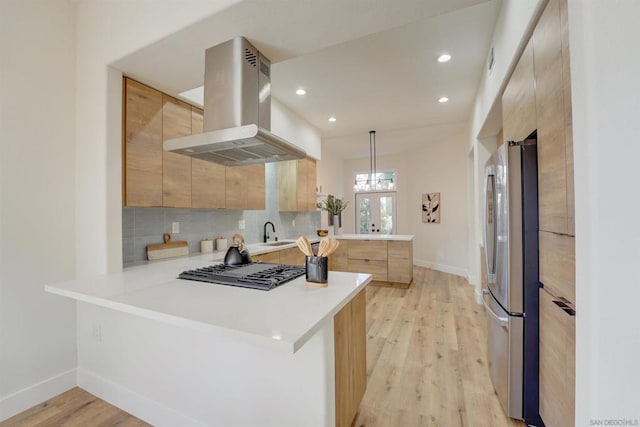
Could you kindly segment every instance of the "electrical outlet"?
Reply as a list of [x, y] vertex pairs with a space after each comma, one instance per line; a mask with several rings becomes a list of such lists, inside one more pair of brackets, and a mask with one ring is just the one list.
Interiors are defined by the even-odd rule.
[[179, 234], [180, 230], [180, 223], [178, 222], [172, 222], [172, 234]]
[[243, 219], [241, 220], [239, 220], [238, 224], [238, 228], [241, 230], [245, 229], [245, 220]]
[[102, 336], [101, 325], [99, 324], [93, 324], [92, 331], [92, 335], [95, 340], [99, 342], [102, 342]]
[[295, 219], [293, 219], [292, 222], [292, 227], [295, 227]]

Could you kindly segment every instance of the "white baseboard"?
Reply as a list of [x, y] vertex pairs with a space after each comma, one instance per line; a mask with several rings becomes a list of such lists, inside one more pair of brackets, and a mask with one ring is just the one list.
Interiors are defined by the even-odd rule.
[[0, 421], [4, 420], [13, 416], [68, 390], [76, 386], [77, 382], [76, 369], [74, 368], [11, 394], [0, 398]]
[[157, 427], [170, 426], [193, 427], [205, 427], [203, 424], [173, 409], [148, 398], [116, 383], [99, 376], [83, 368], [78, 368], [78, 386], [92, 394], [129, 413]]
[[482, 291], [480, 287], [476, 287], [474, 294], [475, 296], [475, 300], [478, 305], [482, 305], [483, 304], [482, 297]]
[[467, 277], [469, 285], [476, 286], [480, 283], [479, 277], [470, 275]]
[[468, 277], [468, 273], [466, 269], [464, 269], [443, 264], [436, 263], [428, 261], [414, 259], [414, 265], [439, 271], [463, 277], [466, 279]]

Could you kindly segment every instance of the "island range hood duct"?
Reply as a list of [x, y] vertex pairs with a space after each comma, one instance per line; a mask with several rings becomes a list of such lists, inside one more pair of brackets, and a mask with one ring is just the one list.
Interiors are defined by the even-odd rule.
[[271, 133], [271, 106], [270, 61], [243, 37], [238, 37], [206, 50], [205, 56], [204, 112], [203, 133], [164, 141], [164, 150], [185, 155], [207, 161], [232, 166], [300, 159], [307, 157], [305, 151]]

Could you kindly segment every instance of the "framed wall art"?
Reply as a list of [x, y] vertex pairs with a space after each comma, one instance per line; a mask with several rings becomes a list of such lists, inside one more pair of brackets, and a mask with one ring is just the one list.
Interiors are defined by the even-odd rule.
[[422, 195], [422, 222], [427, 223], [440, 223], [440, 210], [441, 212], [440, 203], [440, 193], [439, 192], [435, 193], [426, 193]]

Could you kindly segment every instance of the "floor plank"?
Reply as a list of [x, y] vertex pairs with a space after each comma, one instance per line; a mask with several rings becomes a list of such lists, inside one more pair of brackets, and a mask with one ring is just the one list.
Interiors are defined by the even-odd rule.
[[55, 426], [76, 427], [110, 427], [114, 426], [139, 427], [150, 425], [126, 412], [96, 397], [80, 388], [76, 387], [70, 390], [12, 417], [0, 423], [0, 427], [51, 427]]
[[492, 386], [487, 369], [486, 350], [486, 319], [484, 310], [475, 303], [474, 290], [463, 278], [432, 270], [415, 267], [414, 272], [414, 284], [408, 289], [395, 289], [370, 286], [366, 288], [367, 306], [367, 364], [368, 386], [353, 426], [451, 427], [464, 426], [521, 427], [525, 424], [508, 418], [504, 414]]

